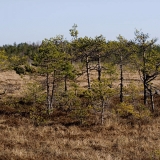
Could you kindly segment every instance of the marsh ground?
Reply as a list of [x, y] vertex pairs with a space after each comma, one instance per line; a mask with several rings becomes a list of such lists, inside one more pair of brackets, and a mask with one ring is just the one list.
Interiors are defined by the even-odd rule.
[[[131, 119], [123, 119], [113, 114], [113, 115], [108, 112], [105, 121], [105, 125], [78, 125], [75, 123], [69, 123], [69, 120], [64, 112], [57, 111], [48, 119], [42, 124], [36, 127], [33, 120], [29, 118], [27, 114], [23, 114], [19, 112], [14, 108], [6, 105], [4, 106], [1, 102], [0, 111], [0, 160], [50, 160], [156, 160], [160, 159], [160, 117], [159, 115], [147, 118], [142, 121], [138, 121]], [[24, 88], [24, 84], [32, 80], [29, 76], [19, 76], [14, 72], [4, 72], [0, 74], [1, 90], [7, 89], [6, 95], [2, 95], [0, 100], [2, 101], [5, 96], [11, 97], [20, 96]], [[139, 82], [138, 76], [134, 74], [130, 74], [126, 73], [126, 79], [132, 79]], [[159, 80], [155, 80], [155, 84], [159, 87]], [[159, 107], [159, 97], [156, 102]], [[84, 81], [80, 80], [84, 86]]]

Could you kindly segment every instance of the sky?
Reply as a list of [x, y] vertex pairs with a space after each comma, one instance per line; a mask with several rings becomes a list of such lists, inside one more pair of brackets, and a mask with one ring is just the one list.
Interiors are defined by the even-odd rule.
[[71, 40], [71, 37], [69, 33], [69, 29], [71, 29], [74, 24], [77, 24], [79, 33], [78, 37], [85, 37], [83, 36], [93, 37], [98, 36], [102, 34], [107, 40], [116, 40], [119, 34], [129, 40], [134, 39], [134, 33], [136, 29], [149, 34], [150, 38], [158, 38], [157, 44], [160, 44], [160, 0], [0, 0], [0, 46], [7, 44], [17, 43], [17, 44], [26, 42], [29, 43], [40, 43], [43, 39], [47, 38], [48, 39], [57, 35], [63, 35], [66, 40]]

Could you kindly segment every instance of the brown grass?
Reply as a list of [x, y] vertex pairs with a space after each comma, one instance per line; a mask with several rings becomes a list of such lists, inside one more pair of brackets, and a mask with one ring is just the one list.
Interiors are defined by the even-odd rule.
[[[128, 119], [121, 119], [114, 115], [108, 115], [103, 126], [98, 125], [78, 126], [71, 124], [67, 125], [68, 120], [65, 114], [57, 111], [54, 115], [42, 125], [38, 126], [34, 125], [33, 121], [26, 116], [18, 113], [13, 108], [5, 107], [0, 102], [0, 160], [71, 160], [160, 160], [160, 117], [152, 118], [144, 123], [138, 123], [138, 121], [133, 123]], [[8, 89], [7, 96], [20, 95], [23, 88], [24, 83], [30, 80], [30, 77], [26, 76], [22, 78], [14, 72], [7, 72], [0, 75], [1, 86], [1, 90], [10, 85]], [[126, 75], [126, 79], [137, 79], [137, 74], [134, 78], [131, 74]], [[82, 86], [86, 84], [80, 80]], [[159, 81], [154, 82], [159, 86]]]
[[[23, 75], [21, 76], [15, 73], [17, 72], [14, 71], [7, 71], [5, 72], [1, 72], [0, 75], [0, 93], [4, 91], [5, 89], [7, 90], [6, 94], [7, 96], [11, 96], [20, 97], [24, 91], [27, 83], [34, 82], [38, 80], [43, 81], [44, 79], [44, 77], [35, 76]], [[131, 72], [127, 70], [124, 73], [124, 85], [126, 85], [131, 82], [137, 83], [138, 84], [142, 84], [141, 80], [140, 79], [139, 74], [136, 72]], [[77, 84], [82, 87], [86, 87], [87, 85], [87, 81], [86, 74], [85, 74], [81, 76], [77, 79]], [[160, 76], [153, 81], [154, 86], [156, 86], [160, 91]], [[96, 71], [93, 71], [90, 73], [91, 79], [92, 82], [95, 79], [97, 79], [97, 75], [98, 76]], [[119, 87], [119, 83], [120, 83], [118, 80], [113, 83], [115, 87]], [[108, 78], [108, 76], [105, 77]], [[117, 79], [119, 77], [118, 75]]]
[[122, 160], [143, 160], [160, 159], [160, 118], [153, 119], [149, 122], [143, 125], [139, 125], [135, 123], [134, 125], [130, 125], [126, 120], [119, 119], [114, 116], [106, 119], [106, 124], [103, 126], [74, 126], [76, 125], [65, 126], [60, 124], [50, 123], [46, 124], [42, 126], [35, 127], [32, 122], [28, 119], [18, 115], [12, 114], [10, 115], [1, 115], [0, 120], [0, 160], [21, 159], [44, 160], [48, 160], [52, 159], [59, 160]]

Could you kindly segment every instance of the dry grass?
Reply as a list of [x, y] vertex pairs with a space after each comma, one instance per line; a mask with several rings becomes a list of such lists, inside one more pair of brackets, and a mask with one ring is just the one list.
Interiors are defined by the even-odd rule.
[[151, 120], [148, 124], [142, 125], [137, 124], [133, 125], [128, 124], [123, 120], [113, 117], [107, 118], [105, 126], [93, 126], [83, 127], [71, 125], [67, 127], [59, 124], [46, 125], [35, 127], [29, 119], [20, 116], [10, 115], [3, 115], [0, 119], [0, 160], [20, 159], [47, 160], [53, 159], [57, 160], [125, 160], [143, 160], [160, 159], [160, 118], [155, 119]]
[[[137, 83], [138, 84], [142, 84], [142, 82], [140, 78], [139, 73], [134, 71], [135, 72], [132, 72], [126, 69], [123, 74], [124, 81], [124, 85], [126, 85], [130, 83], [131, 82]], [[86, 74], [85, 74], [81, 76], [77, 79], [78, 85], [83, 86], [81, 87], [87, 86], [87, 78]], [[98, 74], [97, 71], [93, 71], [93, 69], [90, 73], [90, 77], [91, 81], [92, 81], [98, 78]], [[155, 86], [160, 89], [160, 76], [159, 76], [154, 80], [152, 82], [154, 85]], [[113, 81], [115, 82], [113, 83], [115, 87], [119, 86], [119, 82], [120, 83], [118, 79], [120, 78], [120, 75], [117, 75], [117, 81]], [[108, 77], [110, 76], [106, 75], [105, 74], [106, 78], [110, 78]], [[117, 73], [119, 72], [119, 68], [117, 68]]]
[[[5, 72], [1, 72], [0, 77], [0, 93], [4, 91], [5, 89], [7, 90], [6, 95], [14, 97], [13, 96], [17, 97], [18, 96], [20, 97], [25, 89], [26, 84], [32, 82], [34, 82], [38, 80], [44, 81], [44, 77], [38, 77], [26, 75], [21, 76], [15, 73], [17, 72], [13, 71], [7, 71]], [[139, 74], [136, 72], [131, 72], [127, 70], [124, 73], [124, 85], [126, 85], [131, 82], [138, 83], [136, 84], [140, 84], [142, 83], [140, 79]], [[85, 74], [81, 76], [77, 79], [77, 84], [82, 87], [86, 87], [87, 85], [87, 81], [86, 74]], [[154, 86], [156, 86], [160, 91], [160, 76], [153, 81]], [[92, 71], [90, 74], [91, 81], [92, 81], [98, 77], [96, 76], [98, 76], [96, 71]], [[116, 81], [113, 83], [115, 87], [118, 87], [120, 82], [118, 81]]]
[[[5, 108], [7, 113], [0, 112], [0, 160], [72, 160], [160, 160], [160, 117], [154, 118], [146, 123], [140, 125], [140, 124], [136, 122], [133, 124], [129, 123], [128, 124], [129, 120], [120, 119], [115, 116], [108, 116], [105, 121], [106, 122], [103, 126], [95, 125], [90, 126], [62, 125], [61, 121], [66, 122], [67, 125], [67, 119], [64, 114], [57, 114], [47, 122], [41, 126], [36, 127], [30, 119], [16, 113], [10, 109]], [[23, 90], [23, 86], [26, 80], [27, 81], [31, 79], [27, 76], [22, 78], [14, 72], [7, 72], [0, 75], [1, 88], [9, 86], [7, 96], [12, 96], [21, 94], [20, 90]], [[137, 77], [132, 77], [134, 76], [126, 73], [126, 79], [137, 79]], [[80, 79], [80, 83], [82, 83], [82, 86], [87, 84]], [[159, 86], [159, 81], [154, 82]], [[0, 111], [5, 107], [0, 106]]]
[[9, 96], [16, 96], [16, 97], [21, 95], [22, 90], [23, 91], [25, 84], [31, 80], [30, 78], [32, 77], [25, 75], [26, 76], [21, 76], [15, 73], [17, 72], [13, 71], [7, 71], [5, 72], [1, 72], [0, 75], [0, 92], [3, 92], [3, 90], [7, 90], [6, 95]]

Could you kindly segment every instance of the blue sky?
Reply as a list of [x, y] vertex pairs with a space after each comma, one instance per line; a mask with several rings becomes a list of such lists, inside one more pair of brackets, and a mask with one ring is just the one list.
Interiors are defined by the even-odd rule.
[[116, 37], [120, 34], [129, 40], [134, 38], [134, 33], [135, 29], [141, 30], [145, 33], [149, 34], [151, 38], [159, 38], [158, 43], [160, 43], [160, 0], [1, 0], [0, 3], [0, 45], [26, 42], [28, 43], [37, 42], [41, 42], [45, 38], [50, 38], [60, 34], [70, 41], [71, 37], [69, 31], [74, 23], [78, 25], [79, 37], [84, 36], [94, 37], [102, 34], [108, 40], [116, 40]]

